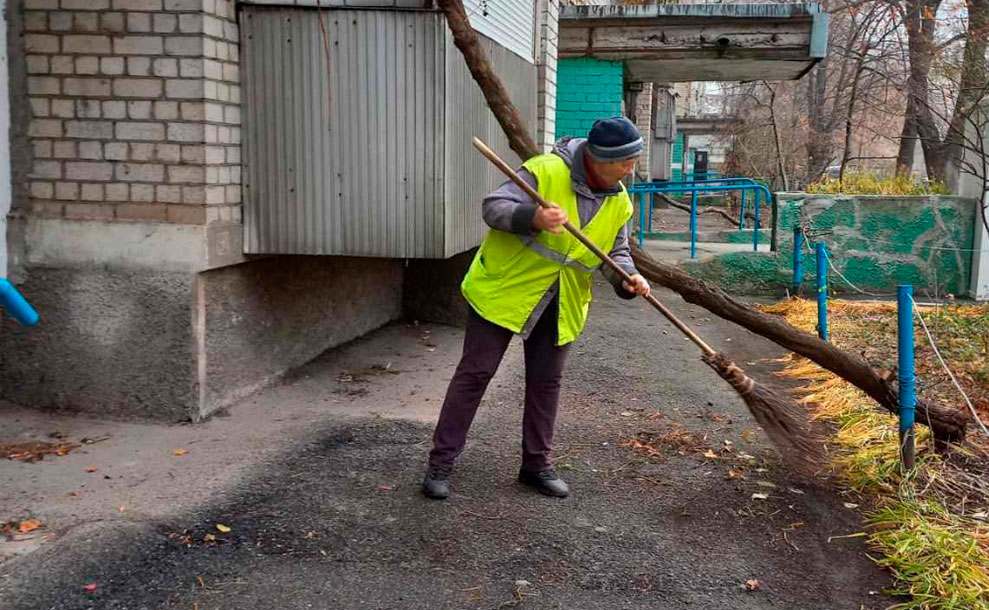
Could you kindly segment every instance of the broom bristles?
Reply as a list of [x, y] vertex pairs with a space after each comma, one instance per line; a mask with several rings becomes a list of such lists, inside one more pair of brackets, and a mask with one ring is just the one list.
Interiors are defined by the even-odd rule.
[[704, 356], [703, 360], [734, 388], [743, 400], [758, 423], [791, 466], [800, 471], [809, 473], [818, 470], [824, 465], [823, 444], [812, 431], [806, 412], [791, 400], [767, 387], [756, 382], [745, 374], [743, 370], [721, 353], [717, 353], [711, 356]]

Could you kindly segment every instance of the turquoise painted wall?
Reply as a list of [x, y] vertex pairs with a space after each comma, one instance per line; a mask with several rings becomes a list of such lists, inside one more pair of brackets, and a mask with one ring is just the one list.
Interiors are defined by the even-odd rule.
[[[801, 193], [778, 193], [778, 253], [739, 252], [721, 255], [706, 261], [683, 265], [691, 274], [716, 283], [735, 294], [782, 293], [792, 280], [793, 226], [798, 222], [814, 235], [809, 241], [825, 240], [834, 266], [851, 282], [863, 290], [880, 294], [892, 294], [899, 283], [911, 283], [919, 295], [967, 294], [969, 284], [976, 215], [976, 200], [945, 196], [899, 197], [848, 195], [812, 195]], [[811, 295], [814, 290], [815, 256], [807, 250], [804, 257], [804, 295]], [[828, 284], [833, 293], [855, 294], [855, 290], [831, 271]]]
[[[671, 163], [675, 164], [683, 162], [683, 155], [684, 135], [682, 131], [678, 131], [676, 139], [672, 148], [671, 159]], [[682, 179], [683, 171], [682, 167], [680, 168], [673, 168], [671, 172], [671, 178], [674, 182]]]
[[566, 136], [585, 137], [594, 121], [600, 118], [620, 115], [623, 96], [623, 66], [621, 62], [610, 62], [584, 58], [580, 59], [565, 59], [558, 61], [557, 88], [556, 139]]

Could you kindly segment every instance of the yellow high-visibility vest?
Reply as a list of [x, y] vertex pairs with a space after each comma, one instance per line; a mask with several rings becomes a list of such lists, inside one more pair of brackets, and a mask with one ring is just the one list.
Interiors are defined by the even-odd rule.
[[[490, 322], [519, 333], [546, 291], [558, 280], [560, 288], [557, 345], [564, 345], [577, 339], [583, 329], [591, 299], [591, 275], [601, 264], [600, 259], [566, 231], [557, 234], [545, 231], [529, 236], [491, 229], [474, 258], [461, 286], [462, 293], [477, 313]], [[633, 206], [623, 185], [620, 193], [608, 196], [597, 213], [586, 225], [580, 226], [576, 193], [572, 187], [570, 170], [561, 157], [551, 153], [532, 157], [522, 165], [536, 177], [539, 193], [565, 210], [570, 221], [604, 252], [609, 252], [620, 229], [633, 215]]]

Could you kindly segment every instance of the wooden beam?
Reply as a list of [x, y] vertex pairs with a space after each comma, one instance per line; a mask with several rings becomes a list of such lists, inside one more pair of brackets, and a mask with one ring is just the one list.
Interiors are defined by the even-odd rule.
[[559, 57], [573, 57], [592, 56], [602, 59], [621, 60], [635, 58], [672, 58], [681, 55], [714, 52], [727, 57], [768, 57], [809, 58], [810, 23], [802, 28], [760, 25], [747, 28], [734, 24], [719, 27], [711, 25], [699, 26], [684, 25], [657, 27], [624, 26], [604, 27], [575, 27], [560, 30]]

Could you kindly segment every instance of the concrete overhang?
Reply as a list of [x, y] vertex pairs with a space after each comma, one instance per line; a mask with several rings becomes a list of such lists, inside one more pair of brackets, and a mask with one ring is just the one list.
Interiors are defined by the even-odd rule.
[[720, 117], [678, 117], [676, 121], [677, 130], [689, 135], [697, 135], [716, 134], [721, 133], [732, 127], [743, 123], [739, 119]]
[[650, 82], [785, 80], [798, 79], [827, 54], [828, 16], [817, 3], [789, 4], [717, 4], [629, 6], [569, 6], [560, 8], [560, 19], [559, 58], [592, 57], [596, 59], [625, 62], [627, 80]]

